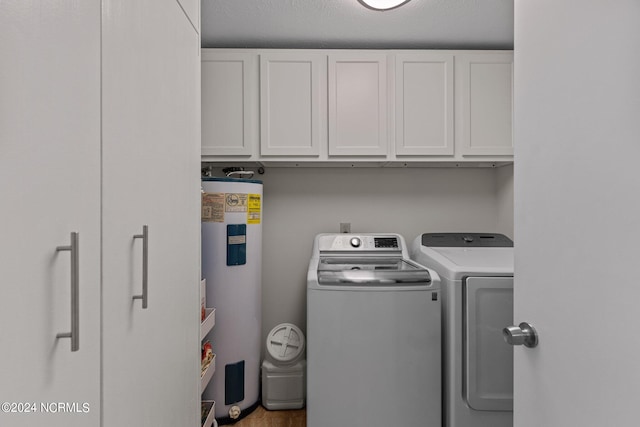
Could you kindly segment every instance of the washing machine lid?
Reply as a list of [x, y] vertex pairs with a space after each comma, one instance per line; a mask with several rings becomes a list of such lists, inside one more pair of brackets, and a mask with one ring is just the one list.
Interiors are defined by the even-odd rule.
[[428, 270], [423, 267], [403, 258], [395, 257], [333, 257], [329, 256], [320, 258], [317, 271], [318, 283], [322, 285], [345, 285], [384, 286], [392, 284], [418, 284], [422, 285], [431, 282], [431, 277]]

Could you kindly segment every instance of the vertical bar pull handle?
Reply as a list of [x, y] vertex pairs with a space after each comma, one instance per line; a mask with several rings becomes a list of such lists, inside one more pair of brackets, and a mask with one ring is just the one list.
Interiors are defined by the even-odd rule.
[[134, 240], [135, 239], [141, 238], [143, 242], [143, 253], [142, 276], [142, 295], [133, 295], [133, 300], [140, 299], [142, 300], [142, 308], [147, 310], [148, 304], [148, 225], [143, 225], [143, 230], [142, 234], [138, 234], [133, 236]]
[[71, 351], [74, 352], [79, 350], [79, 232], [70, 232], [70, 246], [60, 246], [56, 247], [56, 252], [65, 251], [70, 251], [71, 257], [71, 332], [61, 333], [56, 334], [56, 338], [71, 338]]

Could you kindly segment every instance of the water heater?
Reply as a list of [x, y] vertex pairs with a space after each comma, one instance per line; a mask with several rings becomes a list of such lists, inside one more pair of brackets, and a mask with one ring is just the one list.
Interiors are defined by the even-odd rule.
[[261, 294], [263, 195], [262, 181], [247, 179], [206, 177], [202, 181], [202, 275], [206, 280], [206, 291], [207, 305], [216, 308], [216, 325], [208, 337], [216, 355], [216, 370], [212, 380], [203, 395], [204, 400], [215, 400], [215, 417], [222, 419], [236, 418], [241, 411], [255, 407], [259, 400], [261, 337]]

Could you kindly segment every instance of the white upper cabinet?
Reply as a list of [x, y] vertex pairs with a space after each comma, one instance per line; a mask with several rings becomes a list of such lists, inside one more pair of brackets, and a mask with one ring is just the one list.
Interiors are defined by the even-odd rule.
[[329, 144], [329, 156], [386, 156], [388, 152], [387, 115], [387, 55], [383, 53], [370, 52], [344, 52], [342, 53], [330, 53], [328, 57]]
[[462, 156], [513, 156], [513, 128], [512, 124], [513, 110], [513, 52], [488, 52], [486, 53], [467, 53], [456, 55], [455, 61], [456, 71], [456, 144], [460, 145]]
[[454, 155], [454, 54], [428, 53], [400, 53], [395, 56], [395, 137], [395, 152], [397, 156]]
[[316, 53], [294, 52], [286, 52], [270, 53], [260, 53], [260, 154], [266, 156], [319, 156], [322, 142], [326, 140], [326, 129], [323, 125], [326, 121], [326, 55]]
[[312, 163], [329, 165], [366, 164], [381, 166], [473, 163], [489, 166], [511, 162], [513, 158], [512, 116], [513, 92], [513, 52], [507, 51], [408, 50], [202, 49], [202, 160], [212, 162], [261, 162], [286, 166]]
[[257, 56], [255, 51], [233, 52], [215, 49], [202, 49], [202, 111], [202, 156], [232, 156], [249, 157], [254, 153], [257, 142]]

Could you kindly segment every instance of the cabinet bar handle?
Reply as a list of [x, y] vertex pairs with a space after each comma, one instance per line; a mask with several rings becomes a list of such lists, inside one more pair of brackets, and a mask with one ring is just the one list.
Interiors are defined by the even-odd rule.
[[57, 334], [55, 338], [71, 338], [71, 351], [74, 352], [79, 350], [79, 232], [70, 232], [70, 246], [60, 246], [56, 247], [56, 252], [65, 251], [70, 251], [71, 257], [71, 332]]
[[133, 298], [134, 300], [138, 299], [142, 299], [142, 308], [145, 309], [148, 307], [148, 225], [143, 225], [143, 230], [142, 234], [138, 234], [133, 236], [134, 239], [142, 238], [143, 242], [143, 250], [142, 291], [142, 295], [134, 295]]

